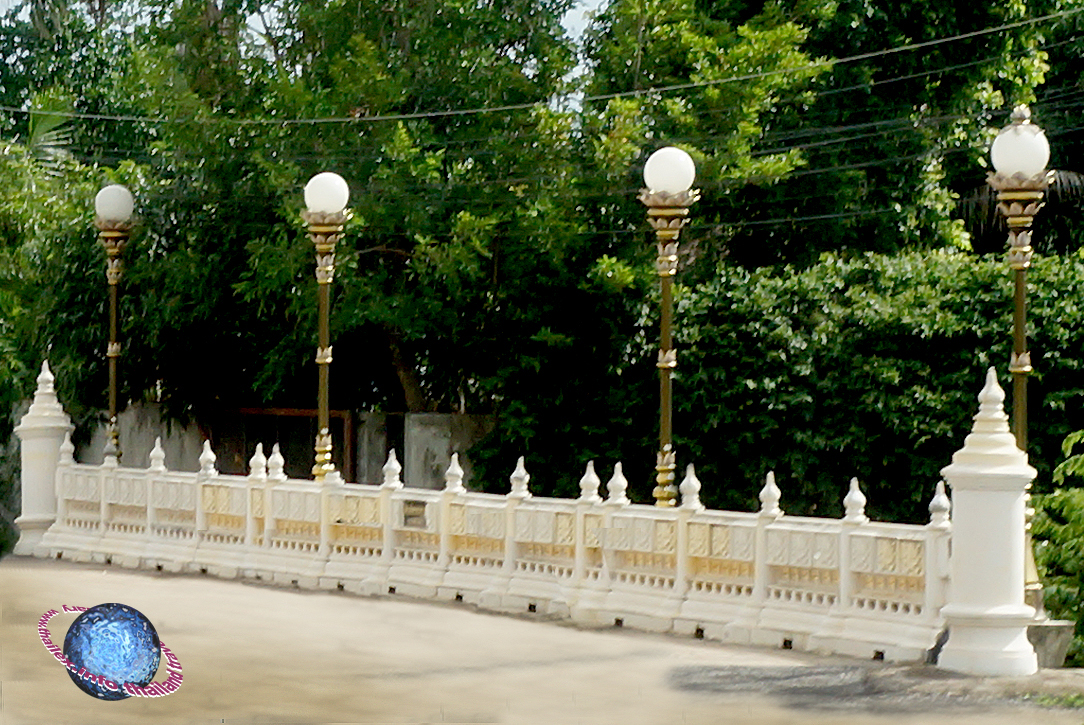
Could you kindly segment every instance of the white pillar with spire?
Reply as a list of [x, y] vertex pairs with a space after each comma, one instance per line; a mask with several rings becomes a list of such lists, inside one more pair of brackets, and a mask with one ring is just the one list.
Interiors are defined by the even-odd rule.
[[37, 387], [31, 407], [15, 429], [21, 443], [21, 514], [15, 521], [21, 535], [13, 551], [17, 555], [46, 556], [40, 545], [44, 534], [55, 521], [57, 515], [56, 472], [61, 446], [66, 436], [73, 428], [69, 416], [65, 413], [55, 394], [54, 378], [46, 360], [37, 379]]
[[1026, 632], [1036, 612], [1024, 602], [1024, 526], [1026, 489], [1037, 474], [1011, 433], [1003, 406], [1005, 396], [991, 367], [979, 397], [980, 407], [971, 433], [942, 474], [952, 489], [952, 521], [951, 584], [948, 603], [942, 610], [950, 635], [937, 663], [944, 668], [981, 676], [1025, 676], [1037, 672], [1037, 658]]

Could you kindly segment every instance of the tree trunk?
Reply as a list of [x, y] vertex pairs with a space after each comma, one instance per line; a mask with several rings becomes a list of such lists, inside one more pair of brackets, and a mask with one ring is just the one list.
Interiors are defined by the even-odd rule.
[[407, 412], [432, 412], [435, 408], [424, 393], [413, 362], [404, 351], [401, 344], [401, 339], [397, 333], [392, 330], [385, 329], [391, 360], [403, 389]]

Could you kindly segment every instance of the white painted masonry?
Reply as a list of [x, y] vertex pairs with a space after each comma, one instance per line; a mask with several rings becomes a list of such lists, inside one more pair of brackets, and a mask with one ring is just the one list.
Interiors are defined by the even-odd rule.
[[996, 676], [1023, 676], [1037, 672], [1037, 655], [1027, 637], [1027, 626], [1034, 621], [1035, 610], [1024, 603], [1025, 494], [1036, 473], [1009, 430], [1008, 418], [1003, 409], [1004, 394], [991, 367], [979, 398], [980, 406], [971, 434], [942, 473], [953, 492], [953, 544], [951, 564], [952, 591], [949, 603], [942, 611], [951, 632], [940, 658], [941, 666], [973, 674]]
[[629, 503], [619, 463], [600, 495], [602, 482], [590, 462], [581, 480], [579, 499], [533, 498], [524, 459], [517, 461], [507, 496], [466, 491], [457, 456], [452, 457], [443, 491], [406, 488], [394, 451], [386, 462], [382, 485], [346, 484], [336, 475], [323, 482], [287, 479], [277, 445], [268, 457], [258, 445], [247, 477], [217, 473], [214, 452], [205, 444], [198, 473], [167, 471], [161, 446], [156, 444], [147, 469], [121, 468], [111, 456], [98, 466], [74, 462], [67, 419], [56, 400], [46, 366], [31, 410], [18, 429], [25, 448], [20, 553], [263, 580], [306, 588], [461, 600], [491, 610], [558, 614], [586, 624], [623, 626], [720, 640], [897, 660], [923, 659], [949, 620], [953, 629], [941, 664], [967, 672], [989, 666], [1006, 675], [1034, 669], [1035, 656], [1027, 641], [1021, 570], [1005, 561], [1022, 558], [1023, 492], [1029, 475], [1004, 448], [999, 390], [988, 382], [973, 433], [944, 474], [958, 495], [951, 524], [944, 484], [938, 482], [926, 526], [871, 522], [865, 514], [866, 499], [856, 479], [851, 481], [842, 520], [787, 516], [780, 506], [782, 491], [769, 472], [755, 513], [705, 510], [698, 500], [701, 484], [690, 465], [681, 484], [682, 505], [672, 510]]
[[57, 497], [55, 491], [55, 471], [61, 443], [74, 428], [56, 397], [53, 377], [46, 360], [37, 379], [37, 389], [31, 406], [15, 431], [21, 440], [21, 514], [15, 521], [21, 534], [13, 552], [20, 555], [30, 555], [39, 545], [46, 531], [55, 522], [57, 513]]

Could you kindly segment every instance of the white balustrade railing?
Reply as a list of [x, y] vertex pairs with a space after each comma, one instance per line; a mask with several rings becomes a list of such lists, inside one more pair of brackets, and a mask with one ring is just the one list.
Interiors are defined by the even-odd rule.
[[619, 625], [692, 634], [735, 642], [758, 643], [912, 660], [933, 645], [943, 625], [939, 611], [945, 602], [950, 531], [947, 499], [940, 484], [931, 506], [932, 522], [924, 526], [870, 522], [864, 515], [865, 498], [854, 480], [845, 500], [846, 517], [831, 519], [786, 516], [779, 507], [781, 492], [770, 474], [761, 493], [761, 511], [749, 513], [704, 510], [699, 503], [700, 484], [691, 468], [681, 486], [683, 506], [663, 508], [628, 503], [626, 483], [618, 465], [602, 496], [593, 464], [584, 475], [579, 499], [533, 498], [522, 458], [512, 476], [508, 496], [466, 491], [455, 456], [443, 491], [404, 488], [393, 451], [381, 485], [346, 484], [334, 475], [323, 483], [286, 479], [277, 445], [268, 459], [258, 446], [247, 477], [217, 473], [208, 443], [197, 474], [166, 471], [158, 445], [146, 470], [122, 468], [109, 456], [100, 467], [74, 463], [70, 442], [64, 442], [56, 472], [57, 518], [41, 541], [51, 556], [178, 571], [191, 571], [367, 594], [395, 593], [470, 602], [489, 609], [561, 614], [586, 624]]

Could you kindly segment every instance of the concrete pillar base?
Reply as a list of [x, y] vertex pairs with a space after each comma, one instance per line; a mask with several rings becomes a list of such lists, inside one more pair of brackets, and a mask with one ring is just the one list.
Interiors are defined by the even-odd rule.
[[937, 662], [940, 667], [976, 676], [1028, 676], [1038, 672], [1038, 658], [1028, 636], [1028, 626], [1033, 622], [1034, 610], [1026, 605], [996, 608], [985, 613], [953, 614], [951, 605], [943, 610], [948, 624], [949, 636]]
[[43, 538], [46, 532], [55, 521], [55, 516], [21, 516], [15, 519], [15, 523], [20, 533], [19, 539], [14, 548], [13, 554], [23, 556], [33, 556], [44, 557], [48, 553], [42, 545]]

